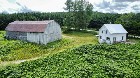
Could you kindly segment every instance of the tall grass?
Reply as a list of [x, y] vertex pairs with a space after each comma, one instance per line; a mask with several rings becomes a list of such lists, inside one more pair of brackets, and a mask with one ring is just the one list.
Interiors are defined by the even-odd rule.
[[4, 35], [5, 33], [6, 32], [2, 31], [0, 33], [0, 60], [3, 61], [10, 61], [17, 60], [30, 59], [38, 57], [47, 56], [45, 55], [55, 54], [67, 49], [75, 47], [86, 44], [95, 44], [97, 43], [97, 39], [96, 38], [93, 34], [85, 32], [70, 32], [66, 34], [63, 34], [63, 38], [60, 40], [49, 43], [46, 45], [42, 45], [34, 43], [26, 42], [18, 40], [10, 40], [4, 39]]

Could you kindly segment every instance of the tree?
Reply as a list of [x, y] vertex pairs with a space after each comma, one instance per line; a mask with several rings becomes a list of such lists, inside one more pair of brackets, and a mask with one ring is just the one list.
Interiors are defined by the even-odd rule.
[[85, 29], [86, 29], [89, 24], [88, 23], [92, 20], [93, 10], [92, 12], [93, 6], [91, 3], [88, 3], [86, 10], [86, 16], [87, 14], [86, 18], [86, 22], [87, 22]]
[[140, 22], [138, 20], [140, 19], [137, 17], [135, 17], [139, 15], [133, 13], [129, 13], [127, 14], [122, 14], [121, 17], [116, 20], [115, 23], [122, 24], [126, 29], [129, 33], [129, 34], [136, 35], [140, 35], [139, 33], [140, 33], [139, 29], [140, 27]]
[[[69, 21], [65, 21], [68, 26], [66, 27], [70, 28], [68, 27], [73, 27], [77, 30], [84, 29], [86, 29], [88, 24], [86, 24], [90, 22], [88, 21], [91, 20], [91, 17], [93, 13], [92, 12], [93, 8], [92, 4], [91, 4], [85, 0], [77, 0], [73, 1], [71, 0], [67, 0], [65, 4], [66, 4], [66, 6], [65, 10], [69, 11], [68, 12], [66, 20], [67, 20]], [[76, 26], [73, 26], [74, 25]]]
[[73, 13], [72, 15], [73, 9], [73, 4], [72, 0], [67, 0], [65, 4], [67, 6], [64, 8], [67, 12], [68, 10], [66, 18], [65, 17], [64, 21], [65, 24], [63, 25], [67, 26], [67, 30], [71, 29], [73, 27], [72, 23], [73, 25]]

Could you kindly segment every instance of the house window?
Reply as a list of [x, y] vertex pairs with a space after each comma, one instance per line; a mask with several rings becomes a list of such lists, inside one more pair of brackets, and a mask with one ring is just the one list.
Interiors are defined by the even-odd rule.
[[106, 40], [110, 40], [110, 38], [108, 37], [106, 37]]
[[123, 37], [122, 35], [122, 39], [123, 41]]
[[106, 33], [107, 35], [107, 31], [106, 29]]
[[103, 34], [103, 31], [102, 32]]
[[100, 36], [100, 39], [102, 39], [102, 36]]

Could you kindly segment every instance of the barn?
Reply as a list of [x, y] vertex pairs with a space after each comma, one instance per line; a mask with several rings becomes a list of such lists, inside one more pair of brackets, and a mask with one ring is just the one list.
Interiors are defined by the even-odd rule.
[[26, 41], [33, 42], [40, 44], [46, 44], [50, 42], [52, 42], [58, 40], [62, 38], [61, 29], [59, 24], [53, 20], [47, 20], [45, 21], [16, 21], [9, 23], [5, 30], [6, 30], [6, 38], [13, 39], [17, 39]]
[[126, 40], [126, 36], [128, 32], [127, 32], [121, 24], [104, 24], [99, 30], [99, 39], [98, 37], [99, 43], [106, 43], [110, 44], [118, 42], [125, 42]]

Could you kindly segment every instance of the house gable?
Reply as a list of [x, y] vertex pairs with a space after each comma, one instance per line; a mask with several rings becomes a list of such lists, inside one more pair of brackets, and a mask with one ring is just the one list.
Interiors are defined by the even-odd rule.
[[104, 25], [108, 30], [111, 34], [118, 33], [128, 33], [121, 24], [104, 24]]
[[103, 25], [99, 30], [99, 35], [110, 35], [111, 34], [107, 28]]
[[[126, 37], [127, 31], [119, 24], [114, 24], [116, 25], [112, 24], [111, 25], [109, 24], [104, 24], [99, 30], [99, 38], [98, 38], [100, 43], [104, 42], [108, 43], [112, 43], [117, 42], [126, 41]], [[118, 27], [116, 26], [119, 25]], [[112, 25], [113, 25], [113, 26], [112, 27]], [[121, 30], [118, 30], [119, 29]]]

